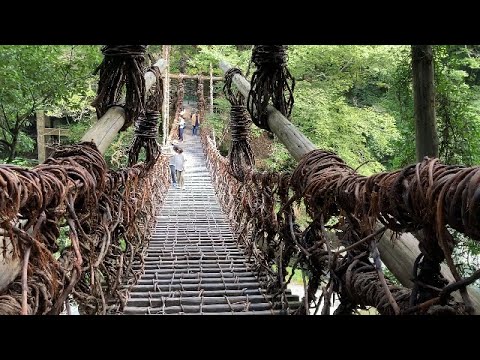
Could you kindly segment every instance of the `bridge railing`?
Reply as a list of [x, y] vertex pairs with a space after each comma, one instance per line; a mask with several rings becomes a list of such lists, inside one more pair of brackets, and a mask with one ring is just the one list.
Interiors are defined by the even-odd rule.
[[[321, 312], [327, 315], [333, 291], [339, 293], [343, 301], [354, 306], [373, 306], [382, 314], [394, 314], [395, 312], [377, 276], [377, 268], [368, 262], [368, 253], [362, 245], [355, 248], [356, 255], [362, 262], [353, 263], [353, 267], [345, 266], [353, 252], [346, 254], [334, 249], [341, 244], [354, 243], [350, 233], [339, 241], [335, 235], [336, 229], [345, 218], [340, 215], [338, 220], [333, 226], [327, 223], [331, 215], [326, 212], [312, 214], [307, 226], [300, 227], [297, 218], [299, 203], [304, 204], [307, 199], [297, 196], [292, 197], [296, 189], [291, 182], [293, 174], [249, 171], [241, 182], [232, 175], [229, 161], [219, 153], [207, 129], [202, 131], [202, 141], [212, 179], [221, 205], [236, 233], [239, 243], [244, 246], [247, 257], [255, 262], [254, 269], [257, 273], [262, 284], [273, 297], [274, 307], [285, 309], [289, 308], [286, 291], [295, 270], [303, 272], [308, 280], [304, 282], [306, 296], [303, 301], [303, 306], [294, 313], [306, 313], [306, 308], [314, 308], [315, 313], [319, 311], [321, 300], [314, 296], [321, 286], [324, 290], [322, 296], [325, 305]], [[385, 279], [384, 284], [402, 310], [406, 310], [409, 306], [410, 290], [396, 286]], [[287, 267], [291, 268], [289, 276], [287, 273]], [[325, 214], [323, 219], [319, 214]], [[330, 274], [330, 279], [324, 275]]]
[[108, 170], [102, 155], [92, 143], [82, 143], [58, 148], [44, 163], [29, 170], [16, 166], [0, 165], [0, 179], [9, 192], [1, 191], [0, 198], [3, 233], [12, 244], [10, 257], [22, 259], [22, 273], [2, 291], [0, 298], [0, 314], [57, 314], [62, 311], [64, 303], [71, 294], [85, 313], [100, 314], [118, 309], [124, 303], [127, 289], [124, 285], [136, 278], [139, 274], [131, 268], [134, 261], [141, 261], [141, 257], [155, 213], [154, 204], [160, 202], [168, 187], [168, 178], [166, 158], [162, 156], [150, 172], [141, 164], [117, 171]]
[[[303, 201], [313, 222], [308, 225], [311, 237], [318, 234], [318, 247], [329, 246], [328, 241], [324, 245], [326, 223], [333, 216], [340, 218], [337, 226], [343, 228], [340, 242], [347, 248], [345, 257], [330, 252], [328, 256], [329, 269], [318, 266], [317, 272], [330, 272], [330, 280], [334, 274], [343, 289], [341, 293], [352, 304], [369, 304], [381, 309], [387, 300], [389, 310], [395, 313], [418, 311], [412, 304], [425, 297], [432, 302], [421, 305], [427, 308], [434, 303], [445, 304], [449, 294], [454, 290], [460, 290], [467, 312], [479, 308], [479, 297], [477, 291], [465, 291], [465, 286], [479, 277], [478, 271], [466, 279], [461, 279], [450, 255], [456, 242], [447, 229], [446, 225], [468, 235], [475, 241], [479, 240], [477, 211], [478, 199], [475, 195], [480, 171], [478, 167], [469, 168], [439, 164], [437, 159], [429, 159], [396, 172], [380, 174], [368, 178], [358, 175], [334, 154], [316, 149], [313, 144], [273, 107], [268, 107], [268, 125], [300, 164], [291, 176], [290, 187], [296, 195], [286, 203], [277, 204], [285, 211], [290, 201]], [[379, 249], [386, 263], [403, 283], [410, 285], [413, 270], [417, 276], [414, 292], [407, 296], [409, 289], [393, 290], [383, 276], [379, 259], [360, 258], [362, 254], [374, 254], [378, 257]], [[242, 186], [257, 188], [256, 196], [262, 196], [281, 184], [273, 175], [260, 176], [253, 173]], [[451, 285], [445, 287], [445, 282], [431, 275], [429, 285], [422, 284], [422, 273], [440, 274], [440, 263], [445, 259], [454, 279]], [[395, 242], [416, 246], [408, 236], [407, 232], [415, 232], [420, 240], [421, 258], [418, 249], [401, 252], [405, 247], [395, 247]], [[233, 82], [244, 96], [248, 95], [250, 85], [240, 74], [234, 74]], [[330, 266], [339, 260], [348, 270], [347, 275]], [[360, 277], [355, 280], [353, 269], [359, 266], [359, 262], [365, 266]], [[405, 235], [397, 237], [395, 241], [388, 241], [394, 236], [386, 236], [388, 230]], [[217, 164], [216, 170], [228, 172], [224, 161]], [[461, 306], [452, 301], [452, 312], [462, 312]], [[439, 289], [434, 296], [428, 293], [428, 286]], [[352, 257], [359, 261], [354, 265], [344, 259]], [[227, 63], [220, 63], [225, 72], [231, 68]], [[259, 212], [253, 212], [249, 210], [253, 217], [264, 216]], [[448, 279], [452, 279], [452, 275], [442, 269]], [[375, 237], [381, 237], [380, 242], [372, 241]], [[261, 199], [262, 206], [270, 200]], [[368, 293], [363, 293], [361, 289], [368, 289]], [[279, 227], [277, 234], [283, 232]], [[295, 232], [291, 230], [292, 239]], [[303, 239], [306, 233], [298, 238]]]
[[[125, 113], [122, 107], [114, 106], [84, 135], [84, 142], [71, 146], [60, 147], [42, 164], [30, 169], [7, 165], [0, 165], [0, 272], [0, 314], [59, 314], [71, 295], [86, 314], [102, 314], [121, 310], [126, 300], [128, 285], [134, 282], [142, 270], [132, 266], [134, 262], [142, 263], [143, 254], [155, 213], [155, 204], [161, 202], [168, 189], [169, 183], [167, 156], [160, 156], [156, 164], [150, 168], [142, 163], [116, 171], [107, 169], [103, 154], [125, 122]], [[156, 75], [149, 70], [144, 76], [147, 90], [156, 82]], [[162, 70], [166, 62], [159, 60], [154, 66]]]

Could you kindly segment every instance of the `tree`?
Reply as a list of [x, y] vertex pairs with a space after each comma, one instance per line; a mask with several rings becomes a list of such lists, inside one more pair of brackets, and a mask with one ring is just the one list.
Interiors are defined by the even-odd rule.
[[94, 94], [91, 88], [94, 79], [92, 73], [102, 57], [98, 46], [64, 46], [36, 45], [22, 46], [0, 46], [0, 157], [10, 162], [14, 159], [18, 151], [29, 151], [33, 149], [34, 143], [25, 133], [25, 128], [33, 121], [32, 117], [37, 109], [67, 109], [71, 106], [76, 109], [85, 108], [87, 100]]
[[289, 46], [288, 55], [289, 59], [288, 64], [290, 71], [297, 81], [295, 89], [295, 102], [291, 121], [320, 148], [336, 151], [350, 166], [357, 167], [362, 165], [359, 171], [366, 174], [382, 171], [394, 153], [393, 143], [399, 134], [397, 130], [394, 117], [384, 108], [381, 101], [389, 92], [388, 73], [393, 71], [397, 54], [401, 50], [397, 47], [379, 46], [302, 46]]
[[424, 156], [438, 157], [438, 139], [435, 115], [434, 71], [433, 60], [433, 51], [431, 45], [412, 45], [412, 65], [414, 98], [415, 118], [416, 128], [416, 153], [417, 161], [422, 161]]
[[480, 159], [480, 75], [480, 53], [476, 50], [477, 46], [453, 45], [440, 45], [434, 47], [436, 113], [439, 136], [439, 155], [443, 162], [451, 164], [463, 164], [471, 166], [479, 163]]

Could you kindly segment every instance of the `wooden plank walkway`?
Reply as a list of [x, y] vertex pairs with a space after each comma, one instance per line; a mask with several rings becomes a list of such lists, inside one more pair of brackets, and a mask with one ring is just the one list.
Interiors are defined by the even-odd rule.
[[[283, 314], [282, 310], [273, 310], [269, 297], [261, 287], [255, 274], [251, 271], [242, 249], [238, 246], [227, 220], [219, 205], [206, 164], [199, 137], [191, 135], [191, 129], [186, 129], [185, 142], [180, 143], [186, 157], [185, 178], [185, 190], [170, 188], [156, 222], [145, 259], [144, 273], [132, 288], [123, 314]], [[298, 301], [298, 297], [289, 294], [288, 300], [292, 302]]]

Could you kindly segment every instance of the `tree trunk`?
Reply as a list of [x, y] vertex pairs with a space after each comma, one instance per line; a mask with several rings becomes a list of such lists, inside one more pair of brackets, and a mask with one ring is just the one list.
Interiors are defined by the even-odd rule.
[[7, 162], [11, 162], [15, 157], [16, 155], [16, 148], [18, 141], [18, 137], [20, 129], [18, 128], [14, 128], [11, 134], [12, 136], [12, 140], [10, 145], [9, 154], [7, 161]]
[[434, 80], [433, 51], [431, 45], [412, 45], [412, 65], [413, 81], [414, 105], [416, 129], [416, 154], [418, 162], [422, 161], [425, 156], [438, 157], [438, 138], [436, 126], [435, 111]]

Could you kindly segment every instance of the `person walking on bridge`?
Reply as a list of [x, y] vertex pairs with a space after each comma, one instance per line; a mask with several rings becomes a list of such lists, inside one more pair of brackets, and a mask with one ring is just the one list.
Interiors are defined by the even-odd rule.
[[186, 189], [184, 187], [184, 164], [186, 160], [185, 159], [182, 148], [177, 147], [176, 153], [174, 156], [174, 161], [176, 172], [176, 176], [178, 185], [182, 190]]
[[192, 114], [191, 120], [192, 124], [192, 135], [198, 135], [199, 119], [199, 115], [197, 111], [194, 111]]
[[170, 172], [171, 174], [172, 184], [174, 188], [177, 188], [176, 167], [175, 169], [175, 155], [177, 152], [178, 148], [176, 145], [172, 144], [173, 147], [172, 148], [173, 151], [171, 155], [170, 154], [169, 163]]
[[179, 141], [183, 142], [184, 139], [183, 134], [184, 136], [185, 121], [183, 117], [181, 116], [179, 116], [179, 123], [178, 127], [179, 135]]

